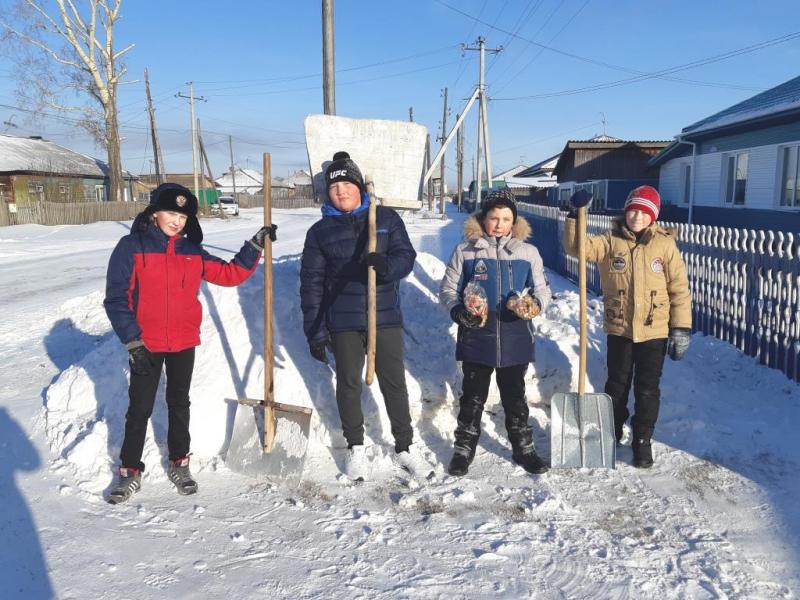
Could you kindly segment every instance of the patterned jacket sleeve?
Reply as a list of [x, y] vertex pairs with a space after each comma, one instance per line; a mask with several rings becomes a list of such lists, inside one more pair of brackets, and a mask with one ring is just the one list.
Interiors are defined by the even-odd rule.
[[114, 331], [122, 343], [126, 344], [140, 338], [141, 330], [137, 322], [133, 307], [132, 296], [135, 284], [134, 259], [130, 236], [125, 236], [118, 243], [112, 253], [109, 261], [106, 280], [106, 292], [103, 304]]
[[302, 254], [300, 276], [300, 300], [303, 317], [304, 331], [309, 344], [326, 340], [329, 334], [326, 327], [323, 303], [325, 292], [326, 259], [317, 239], [313, 226], [307, 233]]
[[462, 301], [460, 297], [459, 290], [463, 273], [463, 262], [464, 258], [462, 246], [458, 245], [454, 250], [447, 265], [444, 277], [441, 282], [438, 296], [441, 304], [449, 311]]
[[218, 257], [212, 255], [204, 249], [202, 250], [203, 268], [203, 279], [211, 283], [222, 286], [230, 287], [239, 285], [249, 278], [254, 272], [260, 260], [261, 252], [249, 242], [245, 242], [239, 251], [229, 263]]
[[533, 294], [539, 302], [542, 312], [545, 310], [552, 300], [552, 293], [546, 277], [542, 258], [537, 248], [530, 243], [530, 260], [532, 281], [528, 285], [532, 288]]

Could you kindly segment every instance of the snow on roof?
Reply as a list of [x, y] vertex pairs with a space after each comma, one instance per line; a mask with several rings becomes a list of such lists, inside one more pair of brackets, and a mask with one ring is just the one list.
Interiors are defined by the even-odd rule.
[[527, 165], [519, 164], [493, 176], [494, 179], [505, 179], [514, 176], [523, 171], [527, 169]]
[[777, 114], [800, 108], [800, 76], [797, 77], [745, 100], [688, 126], [683, 129], [682, 133], [687, 134], [710, 130], [763, 117]]
[[29, 172], [104, 178], [108, 168], [105, 163], [97, 159], [78, 153], [46, 140], [5, 135], [0, 135], [0, 173], [4, 172], [8, 173]]
[[[235, 180], [236, 186], [241, 188], [263, 186], [263, 177], [261, 173], [253, 169], [247, 169], [237, 168], [235, 171]], [[234, 178], [229, 172], [214, 180], [221, 187], [232, 187]]]

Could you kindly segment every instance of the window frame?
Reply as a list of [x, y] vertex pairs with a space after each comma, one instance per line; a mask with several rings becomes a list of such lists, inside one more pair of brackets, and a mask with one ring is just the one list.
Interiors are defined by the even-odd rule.
[[[749, 150], [742, 150], [723, 154], [723, 170], [724, 176], [722, 190], [722, 203], [724, 207], [733, 208], [745, 208], [747, 205], [747, 185], [749, 178]], [[745, 168], [744, 179], [742, 180], [737, 177], [743, 157], [745, 162]], [[738, 191], [742, 188], [741, 202], [737, 202]], [[737, 185], [740, 180], [744, 182], [741, 188]]]
[[[777, 191], [776, 208], [783, 210], [800, 210], [800, 171], [800, 142], [796, 143], [778, 146]], [[794, 151], [794, 172], [792, 196], [794, 197], [794, 204], [784, 204], [784, 196], [787, 166], [787, 153]]]

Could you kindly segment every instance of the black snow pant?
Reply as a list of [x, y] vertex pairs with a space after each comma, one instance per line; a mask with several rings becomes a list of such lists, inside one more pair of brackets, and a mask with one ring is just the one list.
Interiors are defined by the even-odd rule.
[[[377, 329], [375, 371], [391, 425], [396, 451], [406, 450], [412, 444], [413, 434], [405, 376], [403, 336], [401, 327]], [[367, 340], [366, 331], [345, 331], [333, 333], [331, 337], [332, 349], [336, 363], [336, 398], [344, 435], [349, 446], [364, 444], [364, 420], [361, 403], [362, 373], [365, 361]]]
[[190, 348], [179, 352], [152, 353], [153, 366], [148, 375], [142, 375], [131, 373], [129, 389], [129, 405], [126, 417], [125, 435], [120, 454], [121, 466], [143, 470], [145, 466], [141, 460], [146, 436], [148, 421], [152, 413], [163, 365], [166, 370], [166, 400], [168, 408], [168, 447], [170, 461], [189, 455], [190, 441], [189, 423], [190, 419], [190, 402], [189, 395], [195, 356], [195, 348]]
[[660, 382], [666, 351], [667, 339], [663, 338], [637, 343], [626, 337], [609, 335], [607, 361], [608, 379], [605, 386], [605, 392], [612, 398], [617, 441], [621, 438], [623, 425], [630, 415], [627, 406], [632, 381], [635, 400], [632, 426], [635, 438], [650, 440], [658, 417], [660, 405]]
[[481, 418], [488, 395], [492, 372], [495, 371], [498, 386], [505, 415], [505, 424], [515, 457], [533, 452], [532, 428], [528, 424], [529, 410], [525, 397], [525, 388], [524, 377], [529, 364], [497, 368], [470, 362], [462, 362], [463, 378], [462, 392], [455, 434], [455, 451], [470, 457], [474, 456], [481, 430]]

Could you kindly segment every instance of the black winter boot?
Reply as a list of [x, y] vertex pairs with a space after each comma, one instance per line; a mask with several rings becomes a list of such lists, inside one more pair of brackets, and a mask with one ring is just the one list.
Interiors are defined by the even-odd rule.
[[448, 473], [455, 476], [462, 476], [466, 474], [471, 463], [474, 458], [481, 430], [481, 418], [486, 399], [483, 395], [471, 394], [460, 397], [460, 408], [457, 420], [457, 427], [455, 432], [454, 453], [448, 468]]
[[534, 474], [543, 474], [549, 470], [549, 466], [537, 455], [535, 451], [531, 450], [532, 451], [522, 454], [514, 454], [513, 457], [514, 462], [522, 466], [525, 471]]
[[652, 467], [654, 463], [652, 451], [651, 439], [653, 431], [653, 428], [642, 427], [634, 426], [633, 431], [632, 447], [633, 453], [633, 467], [647, 469]]
[[456, 449], [448, 466], [448, 474], [455, 476], [462, 476], [466, 475], [473, 458], [473, 456], [465, 454]]

